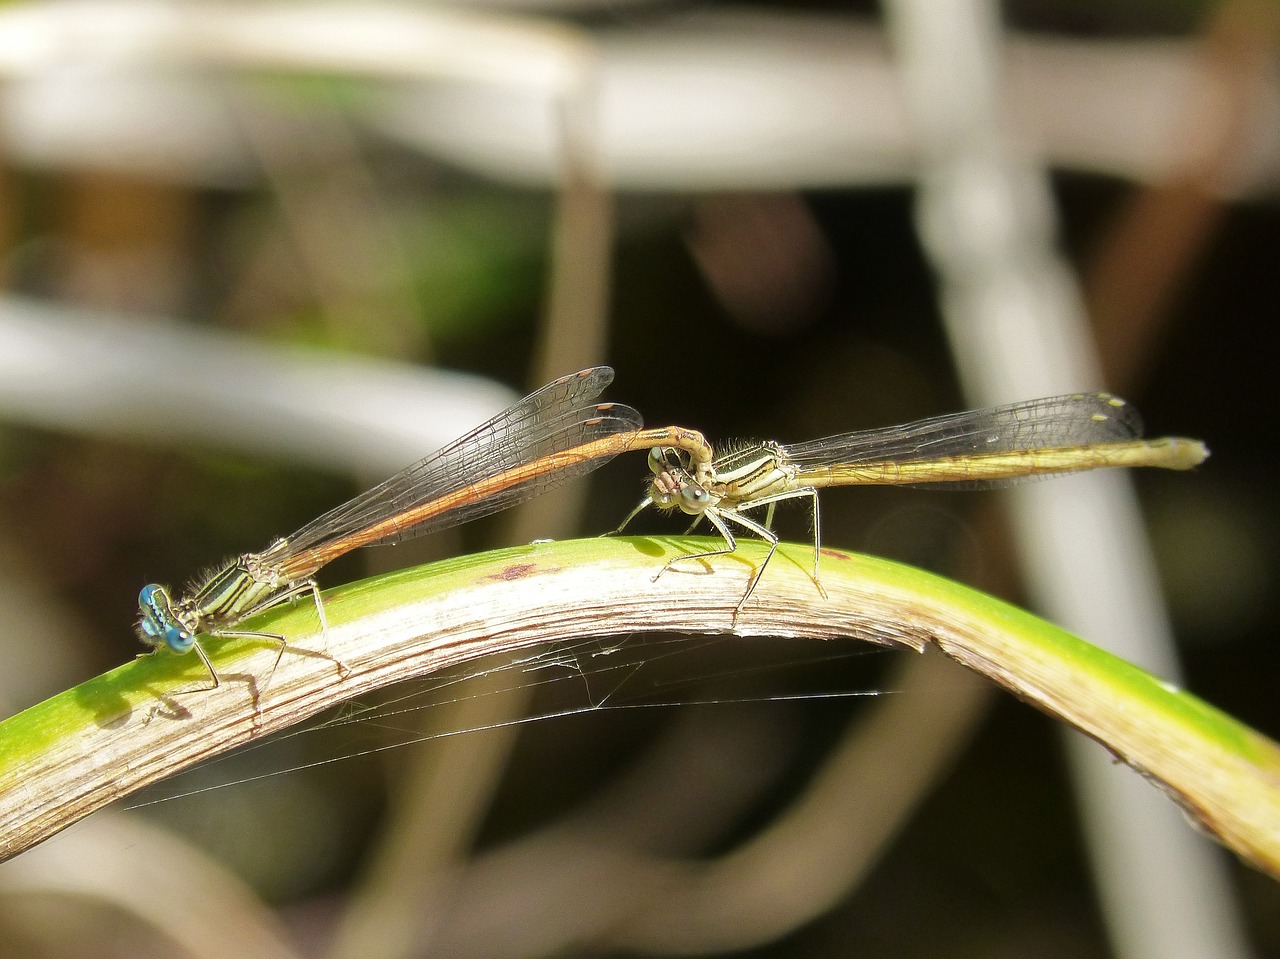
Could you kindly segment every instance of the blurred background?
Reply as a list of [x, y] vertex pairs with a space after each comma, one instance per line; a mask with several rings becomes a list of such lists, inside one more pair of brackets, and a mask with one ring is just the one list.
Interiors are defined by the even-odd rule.
[[[1205, 438], [1214, 455], [1197, 473], [1074, 478], [988, 493], [837, 489], [822, 497], [824, 543], [904, 559], [1010, 598], [1171, 679], [1272, 736], [1280, 735], [1275, 401], [1280, 114], [1274, 5], [1261, 1], [885, 0], [884, 4], [727, 4], [582, 0], [428, 4], [147, 2], [16, 3], [0, 8], [0, 276], [0, 707], [10, 714], [138, 654], [132, 623], [143, 582], [183, 583], [228, 555], [261, 548], [560, 374], [602, 362], [618, 371], [608, 397], [711, 437], [799, 440], [964, 408], [1083, 389], [1114, 389], [1144, 412], [1150, 433]], [[273, 743], [170, 781], [0, 867], [0, 936], [6, 956], [410, 956], [691, 955], [962, 957], [1280, 956], [1280, 897], [1275, 884], [1201, 838], [1168, 801], [1094, 745], [933, 657], [871, 652], [849, 643], [610, 636], [400, 686]], [[562, 496], [382, 555], [350, 556], [321, 572], [322, 586], [461, 551], [611, 530], [642, 495], [645, 465], [617, 460]], [[779, 516], [788, 539], [809, 537], [803, 509]], [[680, 528], [654, 516], [636, 531]]]

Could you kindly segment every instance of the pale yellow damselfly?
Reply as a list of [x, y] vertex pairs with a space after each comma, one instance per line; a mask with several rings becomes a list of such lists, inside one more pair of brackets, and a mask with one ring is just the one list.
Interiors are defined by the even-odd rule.
[[[983, 487], [1003, 485], [1027, 477], [1056, 475], [1110, 467], [1154, 467], [1185, 470], [1200, 464], [1209, 453], [1202, 442], [1181, 438], [1141, 439], [1141, 418], [1125, 400], [1103, 393], [1067, 395], [935, 417], [897, 426], [842, 434], [787, 446], [773, 441], [743, 445], [714, 459], [709, 467], [673, 447], [651, 449], [648, 494], [618, 528], [619, 533], [649, 505], [665, 511], [678, 509], [700, 521], [705, 518], [723, 538], [724, 547], [671, 559], [654, 578], [676, 565], [732, 553], [738, 546], [731, 525], [752, 532], [770, 545], [767, 555], [754, 573], [737, 609], [742, 609], [776, 549], [779, 537], [772, 531], [773, 507], [789, 499], [809, 499], [812, 512], [814, 582], [825, 597], [819, 574], [821, 543], [818, 490], [829, 486], [864, 485]], [[763, 521], [744, 513], [766, 507]]]

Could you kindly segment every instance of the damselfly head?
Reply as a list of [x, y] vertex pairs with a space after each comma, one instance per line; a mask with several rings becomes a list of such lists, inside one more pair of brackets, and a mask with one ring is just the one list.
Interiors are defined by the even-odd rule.
[[195, 633], [186, 626], [174, 608], [172, 600], [167, 590], [158, 584], [148, 584], [141, 589], [139, 596], [140, 618], [137, 628], [137, 633], [144, 643], [154, 647], [167, 646], [175, 652], [184, 653], [190, 650], [195, 642]]
[[651, 449], [648, 458], [649, 466], [653, 474], [649, 484], [649, 497], [656, 507], [665, 511], [678, 509], [690, 515], [700, 515], [708, 508], [716, 505], [720, 499], [694, 480], [691, 472], [692, 462], [687, 452], [676, 448], [664, 447]]

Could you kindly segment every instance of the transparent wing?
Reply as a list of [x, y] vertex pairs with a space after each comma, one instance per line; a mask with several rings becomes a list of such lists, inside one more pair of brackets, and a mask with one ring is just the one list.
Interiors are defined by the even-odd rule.
[[[958, 479], [956, 475], [967, 458], [995, 457], [1000, 454], [1077, 448], [1128, 442], [1140, 438], [1142, 427], [1139, 413], [1123, 400], [1105, 393], [1067, 395], [1017, 403], [1000, 407], [949, 414], [892, 427], [848, 433], [782, 447], [785, 457], [804, 471], [840, 467], [852, 469], [883, 464], [948, 463], [947, 470], [938, 469], [937, 481], [955, 487], [1004, 485], [1021, 477]], [[933, 484], [927, 476], [921, 475], [916, 485]], [[1051, 467], [1043, 470], [1044, 474], [1055, 472]]]
[[[602, 465], [613, 454], [605, 453], [577, 462], [558, 463], [556, 469], [538, 472], [486, 495], [467, 497], [464, 491], [547, 457], [614, 434], [637, 430], [643, 425], [639, 412], [620, 404], [596, 404], [592, 402], [614, 378], [610, 367], [597, 367], [555, 380], [443, 448], [315, 520], [262, 553], [264, 562], [283, 566], [300, 554], [322, 550], [324, 562], [356, 546], [394, 543], [508, 508]], [[394, 519], [442, 498], [457, 503], [445, 511], [411, 524], [398, 525]], [[362, 533], [384, 525], [388, 532], [370, 537]]]

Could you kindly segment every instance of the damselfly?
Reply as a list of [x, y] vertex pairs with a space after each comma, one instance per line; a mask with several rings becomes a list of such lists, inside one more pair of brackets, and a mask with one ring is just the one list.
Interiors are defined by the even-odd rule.
[[[737, 608], [741, 611], [777, 547], [778, 539], [772, 528], [774, 506], [785, 500], [807, 498], [811, 504], [814, 544], [812, 579], [825, 597], [818, 570], [821, 545], [818, 490], [830, 486], [853, 485], [944, 486], [971, 488], [1003, 485], [1025, 477], [1070, 473], [1106, 467], [1148, 466], [1184, 470], [1200, 464], [1209, 453], [1202, 442], [1180, 438], [1141, 439], [1141, 417], [1128, 403], [1106, 393], [1069, 395], [941, 416], [899, 426], [848, 433], [791, 445], [767, 442], [746, 445], [715, 459], [709, 469], [676, 447], [651, 449], [648, 494], [617, 529], [619, 533], [649, 505], [664, 511], [678, 509], [695, 518], [694, 527], [705, 517], [723, 539], [724, 547], [670, 560], [654, 578], [677, 564], [732, 553], [737, 547], [731, 524], [755, 534], [769, 544], [768, 553], [755, 572]], [[762, 521], [746, 515], [745, 511], [768, 508]]]
[[613, 369], [602, 366], [557, 379], [445, 447], [257, 553], [244, 553], [208, 574], [185, 595], [175, 597], [162, 585], [150, 584], [141, 589], [138, 634], [146, 644], [184, 653], [194, 649], [210, 673], [212, 690], [221, 684], [217, 673], [198, 640], [197, 635], [257, 637], [279, 643], [281, 656], [287, 643], [284, 635], [235, 628], [250, 616], [309, 594], [315, 605], [322, 633], [328, 628], [323, 603], [314, 576], [319, 569], [341, 555], [361, 546], [392, 544], [506, 509], [596, 468], [620, 452], [660, 448], [676, 450], [695, 471], [708, 471], [712, 453], [700, 433], [674, 426], [645, 430], [639, 412], [618, 403], [594, 404], [594, 400], [613, 379]]

